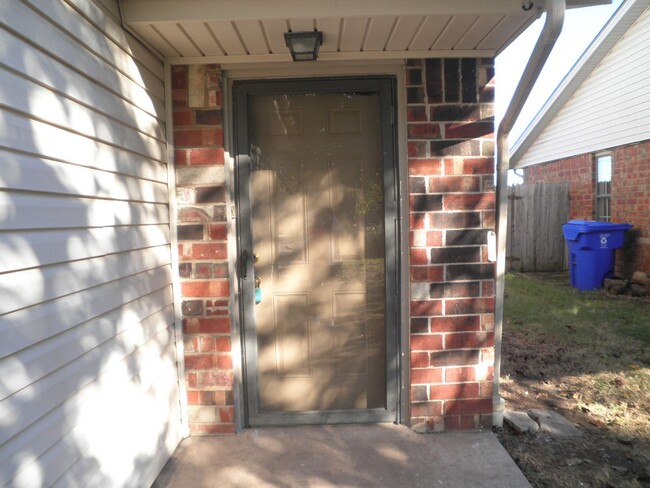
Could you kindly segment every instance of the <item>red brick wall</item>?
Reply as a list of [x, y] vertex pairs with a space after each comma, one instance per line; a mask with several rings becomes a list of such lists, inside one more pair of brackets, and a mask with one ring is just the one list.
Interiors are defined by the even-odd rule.
[[613, 222], [627, 222], [633, 224], [634, 228], [628, 232], [626, 247], [618, 252], [617, 273], [622, 276], [629, 277], [635, 270], [640, 270], [650, 273], [650, 140], [639, 143], [617, 148], [612, 151], [612, 190], [611, 209]]
[[[492, 60], [451, 59], [410, 62], [407, 70], [411, 297], [411, 403], [412, 423], [417, 429], [435, 431], [491, 427], [493, 358], [494, 265], [487, 262], [486, 235], [494, 226], [494, 165]], [[178, 228], [186, 371], [191, 433], [234, 433], [233, 377], [228, 308], [229, 284], [225, 222], [226, 218], [222, 116], [218, 66], [173, 68], [174, 132], [179, 213]]]
[[587, 154], [574, 157], [563, 160], [525, 168], [524, 177], [526, 183], [570, 183], [569, 192], [569, 219], [590, 220], [594, 218], [594, 166], [592, 154]]
[[226, 223], [226, 191], [225, 184], [220, 71], [217, 66], [175, 66], [172, 72], [174, 140], [177, 184], [179, 259], [179, 271], [181, 283], [186, 379], [188, 394], [190, 430], [192, 434], [211, 434], [234, 433], [233, 369], [230, 338], [229, 287]]
[[490, 427], [492, 420], [494, 265], [486, 260], [486, 232], [494, 227], [495, 197], [493, 183], [494, 162], [492, 60], [460, 59], [410, 61], [407, 70], [410, 240], [411, 316], [411, 424], [418, 430], [439, 431]]
[[[625, 222], [634, 224], [633, 230], [629, 232], [625, 248], [617, 253], [617, 275], [628, 277], [636, 270], [650, 271], [650, 140], [639, 143], [612, 149], [612, 186], [611, 209], [612, 222]], [[570, 197], [569, 219], [594, 219], [595, 184], [594, 179], [594, 156], [592, 153], [525, 168], [525, 183], [549, 182], [547, 183], [570, 182]]]

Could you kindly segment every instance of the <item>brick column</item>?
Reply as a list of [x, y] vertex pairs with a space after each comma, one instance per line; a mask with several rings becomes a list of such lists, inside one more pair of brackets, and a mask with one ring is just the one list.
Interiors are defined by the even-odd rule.
[[420, 431], [435, 431], [486, 428], [491, 427], [494, 348], [494, 264], [487, 262], [487, 232], [495, 226], [493, 86], [494, 65], [492, 59], [432, 59], [411, 61], [407, 69], [410, 239], [411, 389], [411, 419], [413, 428]]
[[219, 67], [212, 65], [195, 66], [175, 66], [172, 71], [174, 136], [178, 211], [178, 231], [183, 323], [185, 353], [186, 385], [188, 392], [190, 430], [192, 434], [215, 434], [234, 433], [233, 371], [230, 336], [231, 326], [229, 307], [229, 282], [227, 257], [226, 208], [222, 114]]

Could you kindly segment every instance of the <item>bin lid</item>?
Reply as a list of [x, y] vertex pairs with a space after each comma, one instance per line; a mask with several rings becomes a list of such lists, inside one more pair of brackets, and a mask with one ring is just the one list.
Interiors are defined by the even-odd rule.
[[627, 231], [634, 226], [632, 224], [624, 223], [614, 223], [597, 221], [581, 220], [572, 220], [562, 225], [565, 238], [569, 240], [577, 240], [577, 237], [581, 234], [600, 232]]

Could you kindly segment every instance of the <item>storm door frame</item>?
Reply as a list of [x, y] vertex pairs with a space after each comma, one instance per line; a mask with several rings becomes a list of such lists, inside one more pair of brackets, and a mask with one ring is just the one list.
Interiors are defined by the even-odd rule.
[[[235, 164], [234, 173], [237, 216], [237, 257], [235, 271], [239, 293], [239, 316], [242, 352], [242, 390], [240, 397], [243, 403], [243, 427], [285, 425], [390, 422], [398, 421], [400, 397], [398, 393], [400, 372], [399, 347], [401, 318], [400, 285], [400, 253], [401, 246], [399, 208], [399, 172], [396, 145], [397, 134], [395, 105], [396, 81], [394, 77], [381, 76], [351, 77], [233, 81], [232, 96], [234, 126]], [[370, 93], [378, 95], [380, 101], [382, 158], [384, 193], [385, 263], [386, 391], [386, 408], [303, 412], [261, 413], [257, 372], [257, 340], [254, 316], [255, 301], [253, 280], [254, 272], [251, 256], [253, 247], [250, 191], [251, 173], [251, 162], [248, 152], [248, 98], [252, 95], [318, 93]]]

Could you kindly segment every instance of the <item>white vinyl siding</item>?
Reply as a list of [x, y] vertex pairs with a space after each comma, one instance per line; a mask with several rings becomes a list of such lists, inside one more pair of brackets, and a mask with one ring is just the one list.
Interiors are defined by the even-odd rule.
[[122, 29], [116, 0], [13, 0], [0, 3], [0, 242], [0, 486], [25, 487], [46, 486], [149, 487], [181, 438], [181, 425], [172, 286], [163, 61]]
[[650, 62], [650, 8], [646, 8], [644, 12], [575, 92], [573, 96], [546, 127], [516, 163], [517, 168], [603, 150], [648, 139], [650, 134], [650, 78], [647, 73]]

